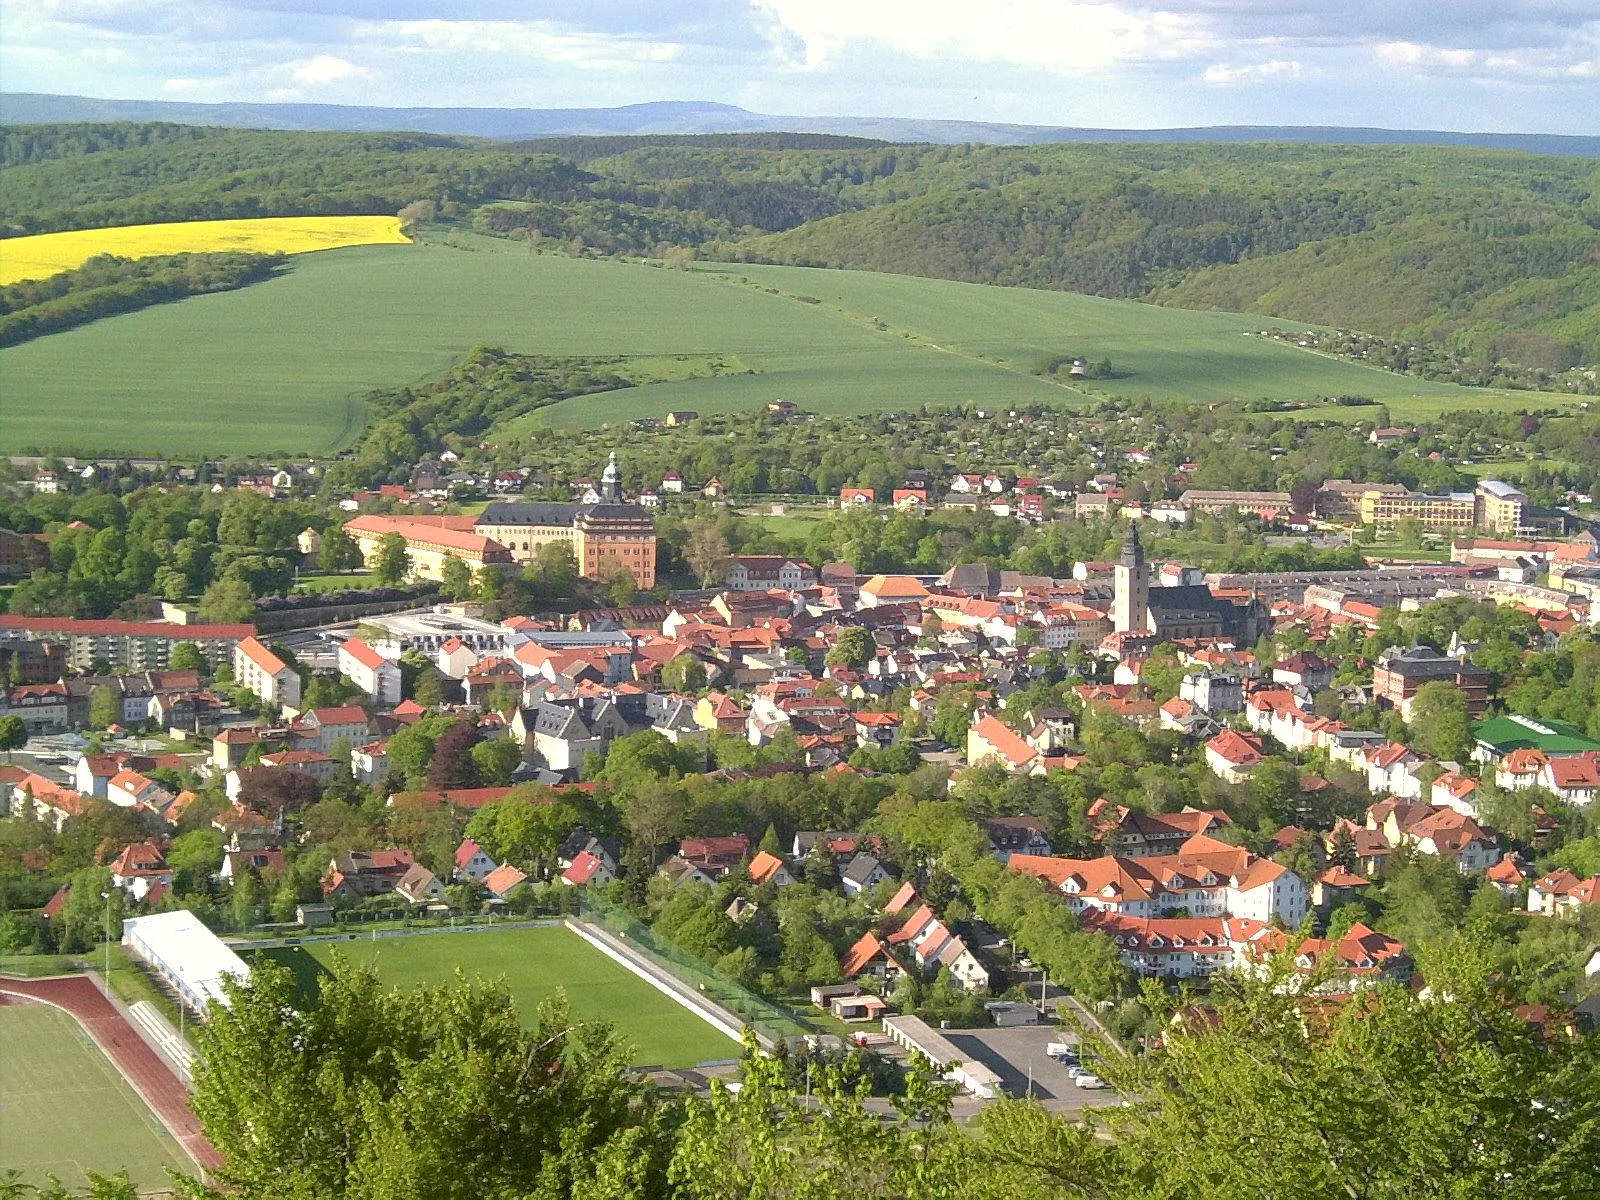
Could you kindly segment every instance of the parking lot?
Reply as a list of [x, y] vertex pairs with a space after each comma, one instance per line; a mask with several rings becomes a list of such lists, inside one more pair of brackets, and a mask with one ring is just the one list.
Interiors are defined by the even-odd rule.
[[1058, 1027], [1039, 1025], [1004, 1028], [945, 1030], [944, 1035], [953, 1045], [997, 1074], [1006, 1093], [1018, 1097], [1032, 1096], [1053, 1110], [1071, 1112], [1084, 1108], [1120, 1103], [1120, 1098], [1110, 1089], [1093, 1090], [1078, 1088], [1062, 1063], [1046, 1054], [1046, 1046], [1053, 1042], [1076, 1043], [1076, 1034]]

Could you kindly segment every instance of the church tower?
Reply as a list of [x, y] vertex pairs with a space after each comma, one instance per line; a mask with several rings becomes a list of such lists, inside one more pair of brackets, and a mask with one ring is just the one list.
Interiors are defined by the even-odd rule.
[[1111, 613], [1114, 631], [1144, 633], [1149, 630], [1149, 577], [1136, 522], [1130, 524], [1129, 532], [1114, 570], [1114, 595]]
[[612, 450], [602, 477], [599, 490], [602, 504], [618, 504], [622, 502], [619, 467], [615, 450]]

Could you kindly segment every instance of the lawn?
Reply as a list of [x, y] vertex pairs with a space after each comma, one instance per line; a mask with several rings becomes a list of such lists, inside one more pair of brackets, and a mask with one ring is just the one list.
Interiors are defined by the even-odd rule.
[[779, 397], [827, 414], [940, 404], [1082, 403], [1087, 392], [1029, 373], [1039, 359], [1067, 353], [1110, 358], [1121, 377], [1084, 386], [1104, 394], [1175, 396], [1201, 402], [1229, 396], [1292, 398], [1356, 392], [1389, 402], [1397, 420], [1452, 407], [1514, 407], [1554, 400], [1431, 384], [1312, 354], [1246, 333], [1270, 323], [1261, 317], [1188, 311], [1066, 294], [856, 272], [738, 265], [680, 271], [626, 262], [531, 253], [524, 243], [462, 235], [456, 245], [365, 246], [296, 257], [281, 276], [237, 291], [196, 297], [102, 320], [0, 351], [4, 395], [0, 450], [222, 456], [231, 454], [324, 453], [349, 445], [360, 432], [366, 391], [429, 380], [476, 343], [556, 356], [631, 356], [648, 379], [679, 370], [687, 376], [563, 402], [539, 417], [555, 425], [589, 427], [690, 408], [706, 413], [748, 411]]
[[193, 1172], [194, 1166], [160, 1126], [150, 1111], [70, 1016], [42, 1004], [7, 1003], [0, 1006], [0, 1165], [21, 1172], [21, 1182], [41, 1186], [52, 1173], [71, 1190], [87, 1186], [86, 1170], [106, 1174], [125, 1169], [140, 1190], [160, 1189], [169, 1183], [165, 1167]]
[[131, 259], [191, 252], [235, 251], [297, 254], [358, 245], [408, 242], [395, 216], [312, 216], [181, 222], [76, 230], [0, 240], [0, 286], [26, 279], [40, 279], [81, 265], [91, 257], [105, 253]]
[[738, 1044], [560, 926], [453, 934], [422, 934], [409, 937], [313, 944], [263, 952], [294, 970], [303, 993], [308, 993], [320, 974], [331, 967], [336, 953], [355, 965], [375, 959], [382, 980], [402, 986], [450, 982], [456, 969], [487, 979], [504, 978], [526, 1022], [531, 1025], [539, 1002], [564, 987], [575, 1021], [595, 1020], [613, 1023], [622, 1039], [635, 1047], [632, 1062], [683, 1067], [702, 1061], [736, 1057]]

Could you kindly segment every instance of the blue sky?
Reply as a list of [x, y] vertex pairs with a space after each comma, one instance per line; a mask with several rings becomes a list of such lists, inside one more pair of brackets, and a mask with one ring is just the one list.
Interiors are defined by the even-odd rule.
[[1044, 124], [1133, 127], [1221, 124], [1320, 124], [1600, 134], [1600, 0], [983, 0], [591, 0], [583, 4], [544, 0], [6, 0], [0, 19], [0, 84], [8, 91], [60, 92], [119, 98], [325, 102], [407, 106], [590, 107], [658, 100], [714, 100], [765, 113], [955, 118]]

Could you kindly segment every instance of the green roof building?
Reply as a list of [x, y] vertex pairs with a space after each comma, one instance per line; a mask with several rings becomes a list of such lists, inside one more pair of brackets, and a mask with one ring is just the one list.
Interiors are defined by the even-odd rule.
[[1587, 737], [1581, 730], [1567, 723], [1553, 720], [1538, 720], [1517, 715], [1483, 721], [1474, 727], [1476, 746], [1472, 757], [1479, 762], [1497, 762], [1511, 752], [1520, 749], [1535, 749], [1550, 757], [1576, 756], [1590, 751], [1600, 751], [1600, 741]]

